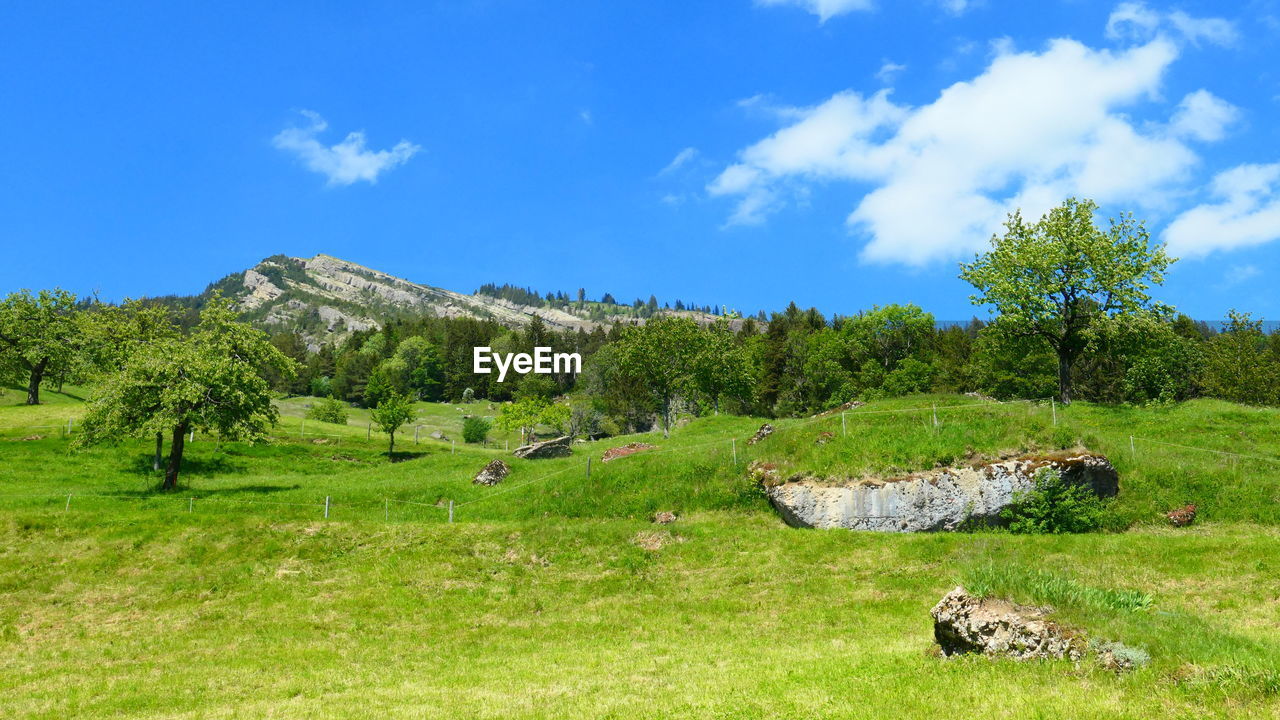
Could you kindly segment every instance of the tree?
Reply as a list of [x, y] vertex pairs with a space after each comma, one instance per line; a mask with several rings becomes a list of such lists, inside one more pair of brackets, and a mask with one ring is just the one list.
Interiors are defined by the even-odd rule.
[[1234, 402], [1261, 405], [1280, 405], [1280, 366], [1268, 348], [1267, 338], [1262, 331], [1262, 323], [1249, 315], [1231, 310], [1225, 329], [1205, 344], [1205, 351], [1203, 383], [1206, 394]]
[[650, 410], [658, 413], [665, 437], [669, 437], [676, 399], [691, 392], [694, 388], [698, 358], [705, 343], [704, 334], [696, 323], [689, 318], [669, 317], [652, 321], [644, 325], [627, 328], [618, 343], [620, 368], [623, 373], [634, 378], [646, 393]]
[[395, 433], [406, 423], [414, 419], [415, 413], [412, 403], [408, 397], [396, 392], [391, 392], [383, 398], [371, 412], [371, 419], [381, 432], [389, 434], [389, 457], [393, 454]]
[[977, 256], [972, 264], [961, 264], [961, 276], [980, 292], [970, 298], [976, 304], [991, 304], [1001, 316], [997, 325], [1003, 332], [1038, 338], [1056, 353], [1058, 364], [1058, 392], [1061, 402], [1069, 404], [1072, 398], [1071, 369], [1087, 343], [1085, 331], [1093, 320], [1106, 316], [1131, 313], [1152, 306], [1148, 288], [1163, 283], [1165, 270], [1175, 259], [1168, 257], [1162, 244], [1152, 245], [1144, 225], [1128, 213], [1112, 219], [1106, 231], [1100, 230], [1093, 219], [1097, 206], [1093, 201], [1070, 198], [1034, 223], [1024, 222], [1019, 211], [1009, 215], [1004, 236], [992, 236], [990, 252]]
[[64, 371], [71, 360], [78, 343], [79, 327], [77, 321], [76, 297], [71, 293], [60, 289], [42, 290], [35, 294], [25, 290], [10, 294], [0, 302], [0, 354], [24, 371], [27, 377], [27, 405], [38, 405], [40, 385], [51, 372]]
[[538, 424], [545, 424], [561, 431], [568, 422], [570, 415], [569, 407], [563, 405], [553, 404], [548, 400], [538, 395], [528, 395], [514, 402], [503, 405], [494, 423], [497, 428], [508, 431], [520, 431], [522, 444], [527, 443]]
[[119, 370], [108, 378], [93, 397], [76, 443], [81, 447], [97, 443], [118, 441], [128, 436], [148, 436], [167, 432], [172, 440], [162, 488], [166, 490], [176, 489], [183, 455], [185, 435], [192, 430], [217, 433], [221, 438], [252, 441], [261, 438], [278, 419], [266, 375], [273, 372], [288, 377], [295, 364], [269, 343], [264, 333], [236, 320], [230, 301], [215, 295], [201, 312], [198, 325], [189, 336], [165, 338], [138, 347]]

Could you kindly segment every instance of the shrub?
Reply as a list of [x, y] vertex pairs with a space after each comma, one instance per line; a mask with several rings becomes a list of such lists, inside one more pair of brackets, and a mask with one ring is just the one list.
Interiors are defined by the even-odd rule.
[[477, 417], [469, 417], [464, 420], [462, 431], [464, 442], [469, 443], [479, 443], [484, 442], [491, 427], [491, 423], [485, 419]]
[[475, 393], [472, 388], [469, 387], [464, 389], [461, 398], [463, 403], [469, 403], [474, 401]]
[[312, 405], [307, 412], [307, 418], [324, 422], [345, 425], [348, 421], [348, 415], [346, 405], [335, 398], [324, 398]]
[[1048, 534], [1090, 532], [1102, 526], [1103, 508], [1101, 501], [1086, 487], [1064, 482], [1058, 470], [1048, 467], [1039, 469], [1034, 478], [1035, 485], [1033, 490], [1016, 494], [1012, 503], [1001, 512], [1001, 517], [1010, 522], [1010, 532], [1024, 534]]

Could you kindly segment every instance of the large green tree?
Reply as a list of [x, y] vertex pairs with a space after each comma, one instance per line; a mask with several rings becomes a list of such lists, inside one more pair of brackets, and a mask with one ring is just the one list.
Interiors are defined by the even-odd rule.
[[665, 436], [669, 436], [677, 399], [696, 392], [696, 381], [700, 357], [707, 341], [705, 332], [692, 319], [677, 317], [665, 317], [649, 321], [645, 325], [626, 328], [618, 342], [618, 358], [622, 372], [638, 381], [637, 385], [644, 391], [649, 409], [657, 413]]
[[138, 346], [118, 371], [109, 376], [94, 395], [76, 443], [80, 446], [166, 432], [172, 439], [162, 489], [169, 490], [177, 488], [186, 434], [192, 430], [215, 433], [226, 439], [254, 440], [262, 437], [278, 418], [266, 377], [270, 372], [287, 378], [296, 365], [269, 342], [264, 333], [238, 321], [229, 301], [215, 296], [200, 313], [199, 323], [188, 336], [164, 338]]
[[72, 293], [59, 289], [40, 291], [34, 294], [27, 290], [12, 293], [0, 301], [0, 354], [6, 363], [17, 366], [26, 375], [27, 385], [26, 405], [38, 405], [41, 382], [56, 372], [65, 372], [81, 344], [76, 297]]
[[1088, 343], [1086, 330], [1096, 318], [1130, 313], [1152, 306], [1147, 290], [1163, 282], [1165, 270], [1174, 260], [1167, 255], [1162, 244], [1152, 244], [1145, 226], [1127, 213], [1111, 220], [1106, 231], [1095, 225], [1097, 206], [1092, 200], [1069, 199], [1034, 223], [1024, 221], [1019, 211], [1009, 215], [1003, 235], [992, 236], [991, 249], [968, 264], [961, 264], [961, 277], [980, 291], [970, 299], [976, 304], [993, 306], [1000, 316], [994, 326], [999, 332], [1035, 338], [1049, 346], [1057, 357], [1058, 395], [1064, 404], [1073, 398], [1071, 369]]

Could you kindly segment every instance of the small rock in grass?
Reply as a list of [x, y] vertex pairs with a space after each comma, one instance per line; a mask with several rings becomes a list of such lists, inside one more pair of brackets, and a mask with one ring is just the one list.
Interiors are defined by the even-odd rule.
[[773, 433], [775, 429], [771, 424], [765, 422], [747, 443], [749, 445], [755, 445], [769, 436]]
[[763, 487], [772, 487], [782, 483], [782, 479], [777, 465], [773, 463], [757, 460], [751, 462], [747, 468], [747, 474], [754, 482]]
[[602, 462], [607, 463], [613, 460], [647, 450], [653, 449], [657, 446], [648, 443], [634, 442], [626, 445], [609, 449], [602, 456]]
[[827, 444], [833, 440], [834, 434], [828, 431], [824, 431], [817, 436], [815, 443], [819, 445], [823, 445]]
[[486, 486], [492, 486], [498, 484], [509, 475], [510, 469], [504, 462], [499, 459], [494, 459], [484, 466], [473, 478], [473, 483]]
[[1178, 527], [1184, 527], [1193, 524], [1196, 518], [1197, 508], [1196, 504], [1189, 504], [1181, 508], [1166, 513], [1166, 517], [1173, 526]]
[[962, 587], [957, 587], [942, 598], [932, 610], [935, 639], [945, 655], [972, 653], [1008, 657], [1020, 660], [1037, 659], [1082, 659], [1088, 644], [1081, 637], [1046, 619], [1047, 609], [1020, 605], [998, 599], [973, 597]]
[[571, 444], [571, 439], [568, 435], [542, 442], [537, 442], [517, 448], [511, 453], [515, 456], [524, 459], [539, 459], [565, 457], [572, 455]]
[[676, 521], [677, 517], [674, 512], [666, 511], [660, 511], [655, 514], [653, 518], [654, 523], [662, 525], [667, 525]]

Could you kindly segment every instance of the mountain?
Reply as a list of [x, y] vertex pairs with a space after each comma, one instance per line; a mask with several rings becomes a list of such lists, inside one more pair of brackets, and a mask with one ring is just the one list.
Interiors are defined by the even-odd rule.
[[[483, 294], [465, 294], [413, 282], [328, 255], [320, 254], [308, 259], [277, 255], [268, 257], [251, 268], [228, 276], [208, 287], [234, 300], [246, 319], [263, 328], [296, 330], [314, 350], [323, 342], [338, 342], [353, 332], [380, 327], [386, 320], [399, 316], [469, 317], [492, 320], [511, 327], [525, 325], [536, 315], [550, 328], [561, 330], [590, 329], [619, 320], [641, 319], [631, 306], [597, 303], [544, 302], [539, 305], [523, 304]], [[714, 316], [705, 313], [666, 311], [662, 314], [678, 314], [709, 322]]]

